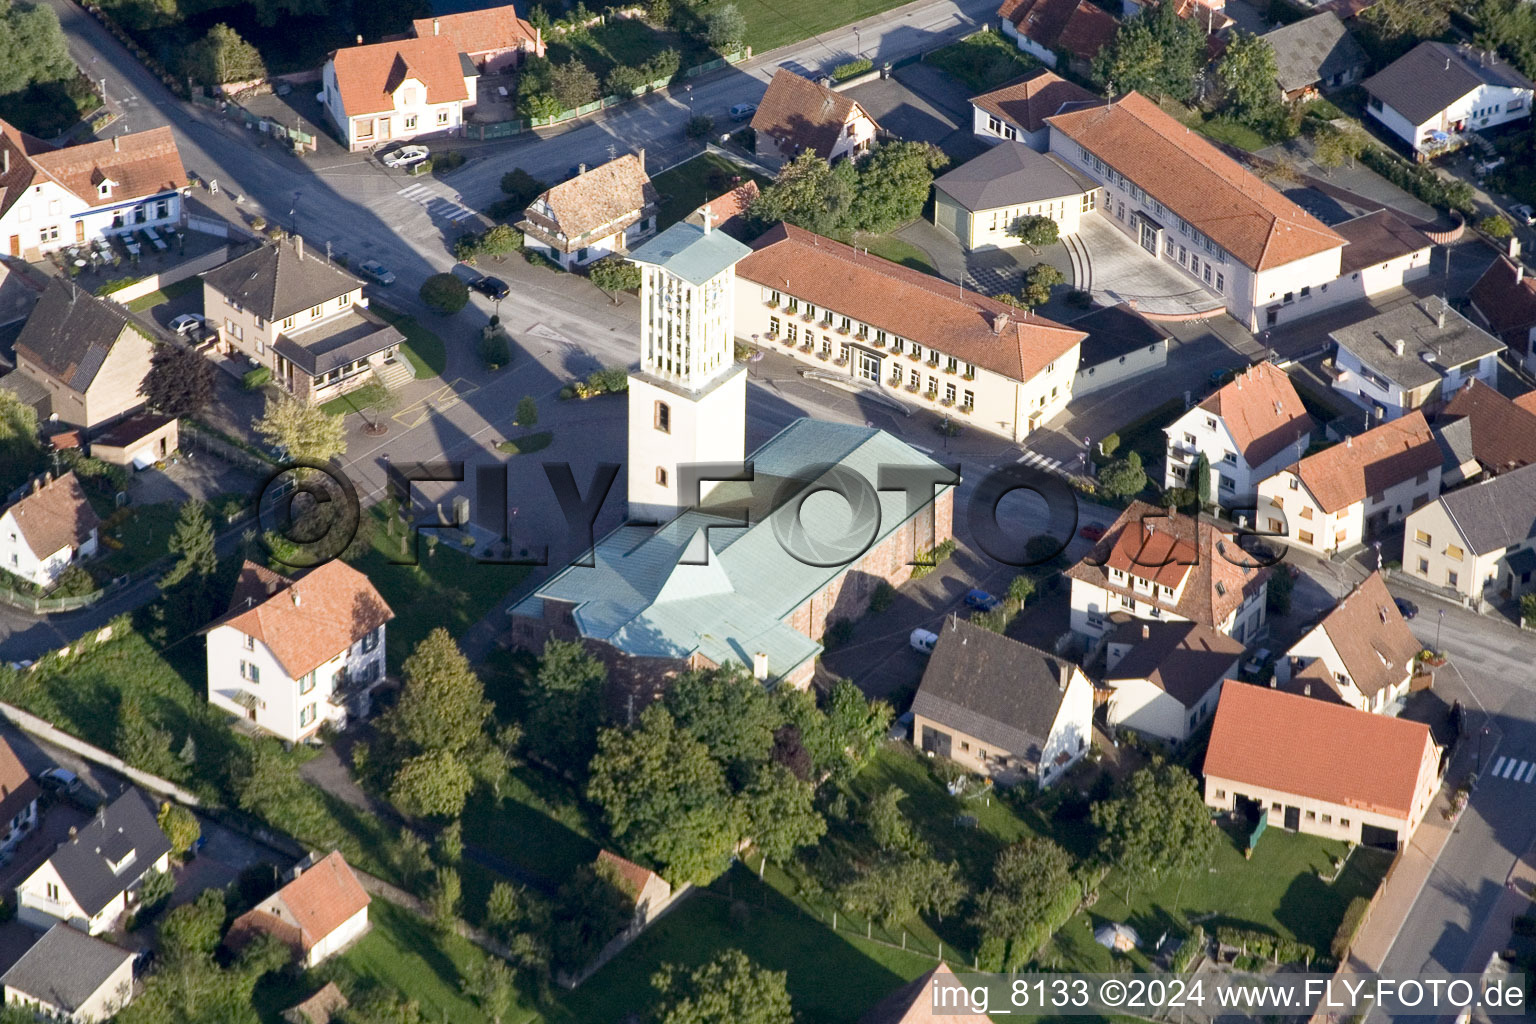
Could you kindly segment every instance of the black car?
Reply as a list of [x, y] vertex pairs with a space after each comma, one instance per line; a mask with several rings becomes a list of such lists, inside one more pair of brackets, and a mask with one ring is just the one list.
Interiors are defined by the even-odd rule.
[[506, 298], [509, 293], [509, 286], [503, 280], [493, 277], [482, 277], [468, 285], [473, 289], [494, 300], [501, 300]]
[[1406, 620], [1410, 620], [1416, 617], [1418, 610], [1417, 606], [1412, 602], [1403, 598], [1394, 598], [1394, 602], [1401, 616]]

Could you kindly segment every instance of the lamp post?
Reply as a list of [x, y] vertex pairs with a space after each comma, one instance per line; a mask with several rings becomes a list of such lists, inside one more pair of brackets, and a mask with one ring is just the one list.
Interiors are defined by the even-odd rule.
[[862, 51], [861, 32], [858, 26], [854, 26], [854, 30], [856, 38], [856, 57], [862, 57]]
[[1439, 654], [1441, 649], [1440, 646], [1440, 640], [1441, 630], [1443, 626], [1444, 613], [1444, 609], [1438, 609], [1437, 614], [1438, 616], [1437, 623], [1435, 653]]
[[1479, 737], [1476, 774], [1480, 775], [1482, 770], [1484, 745], [1484, 740], [1490, 730], [1485, 724], [1480, 731]]

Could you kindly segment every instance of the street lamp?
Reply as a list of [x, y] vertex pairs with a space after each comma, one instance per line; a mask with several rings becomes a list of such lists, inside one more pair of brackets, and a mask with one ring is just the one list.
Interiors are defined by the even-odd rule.
[[862, 50], [861, 33], [859, 28], [855, 25], [854, 30], [856, 38], [856, 57], [862, 57]]
[[1438, 616], [1437, 625], [1435, 650], [1436, 654], [1440, 654], [1440, 640], [1441, 630], [1443, 626], [1444, 612], [1443, 608], [1437, 611]]
[[1489, 728], [1485, 725], [1481, 730], [1479, 734], [1479, 738], [1476, 773], [1481, 774], [1483, 760], [1484, 738], [1489, 734]]

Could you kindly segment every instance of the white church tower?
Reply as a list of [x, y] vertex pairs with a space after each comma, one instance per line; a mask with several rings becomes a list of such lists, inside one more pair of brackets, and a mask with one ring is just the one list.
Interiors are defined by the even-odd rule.
[[[629, 418], [628, 507], [630, 519], [668, 520], [695, 500], [683, 492], [678, 466], [689, 463], [740, 462], [745, 456], [746, 366], [734, 358], [734, 266], [752, 250], [723, 232], [683, 221], [641, 245], [628, 256], [642, 268], [640, 368], [629, 379]], [[701, 488], [705, 495], [712, 486], [706, 482]]]

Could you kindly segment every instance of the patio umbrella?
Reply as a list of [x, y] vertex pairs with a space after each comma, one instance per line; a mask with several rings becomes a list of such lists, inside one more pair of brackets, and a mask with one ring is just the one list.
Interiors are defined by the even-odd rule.
[[1095, 931], [1094, 936], [1096, 942], [1109, 949], [1122, 952], [1134, 949], [1139, 945], [1139, 937], [1136, 931], [1128, 925], [1120, 923], [1110, 923], [1102, 926]]

